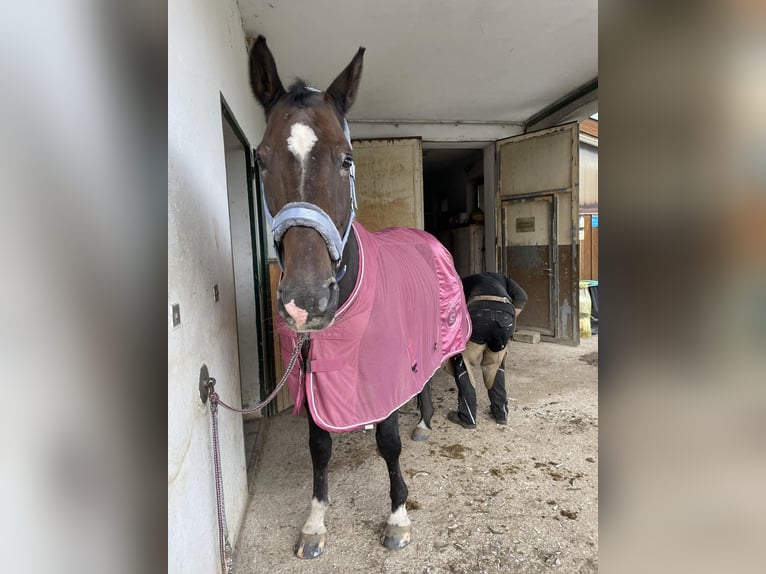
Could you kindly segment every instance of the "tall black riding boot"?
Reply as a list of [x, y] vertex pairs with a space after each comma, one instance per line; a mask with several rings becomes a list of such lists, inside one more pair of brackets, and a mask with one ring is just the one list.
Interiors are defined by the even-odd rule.
[[488, 390], [491, 411], [493, 416], [498, 424], [507, 424], [508, 411], [507, 402], [507, 396], [505, 384], [505, 373], [504, 366], [502, 363], [497, 371], [493, 384]]
[[461, 420], [470, 425], [476, 425], [476, 393], [474, 388], [470, 381], [466, 366], [461, 355], [457, 355], [453, 360], [455, 375], [454, 373], [458, 391], [458, 404], [457, 411]]

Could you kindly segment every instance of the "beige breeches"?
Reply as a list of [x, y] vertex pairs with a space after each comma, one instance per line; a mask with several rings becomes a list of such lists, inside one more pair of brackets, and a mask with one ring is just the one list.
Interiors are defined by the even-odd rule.
[[[507, 347], [499, 352], [494, 352], [488, 349], [486, 343], [480, 345], [470, 340], [462, 354], [472, 386], [477, 388], [477, 381], [483, 381], [486, 388], [491, 388], [494, 383], [495, 376], [507, 353]], [[450, 360], [446, 365], [447, 372], [454, 376], [454, 369]]]

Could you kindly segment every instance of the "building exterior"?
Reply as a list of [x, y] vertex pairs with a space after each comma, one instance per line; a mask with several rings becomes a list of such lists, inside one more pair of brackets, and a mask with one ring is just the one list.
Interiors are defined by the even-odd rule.
[[[265, 126], [262, 112], [251, 93], [248, 74], [248, 41], [257, 25], [262, 33], [289, 28], [291, 20], [273, 24], [274, 7], [254, 0], [171, 0], [168, 11], [168, 572], [188, 574], [216, 572], [219, 566], [209, 407], [199, 399], [198, 384], [205, 373], [217, 379], [216, 391], [231, 405], [254, 404], [281, 373], [270, 326], [274, 313], [270, 296], [279, 278], [261, 218], [259, 191], [252, 161], [252, 150], [259, 142]], [[518, 165], [541, 155], [533, 150], [542, 141], [525, 132], [525, 123], [505, 118], [501, 121], [387, 118], [351, 118], [350, 123], [354, 138], [418, 141], [410, 181], [417, 187], [418, 154], [422, 154], [421, 143], [430, 148], [465, 147], [475, 150], [482, 183], [474, 186], [484, 211], [484, 269], [503, 269], [502, 228], [519, 219], [509, 207], [550, 193], [535, 174], [522, 179]], [[564, 159], [557, 171], [544, 164], [533, 168], [543, 174], [558, 173], [559, 227], [555, 229], [568, 256], [566, 273], [561, 282], [561, 306], [558, 292], [547, 299], [553, 309], [574, 308], [576, 325], [576, 283], [577, 162], [568, 151], [577, 145], [576, 124], [547, 133]], [[219, 416], [221, 453], [229, 541], [235, 546], [247, 503], [247, 460], [242, 416], [223, 411]], [[371, 54], [367, 73], [372, 77], [386, 65]], [[355, 40], [338, 37], [323, 47], [330, 51], [333, 43], [356, 48]], [[557, 75], [540, 66], [538, 77], [553, 83]], [[424, 105], [438, 100], [438, 94], [423, 94]], [[386, 163], [372, 157], [369, 170]], [[428, 2], [431, 10], [442, 10], [442, 3]], [[287, 397], [281, 396], [278, 408], [288, 406]], [[587, 77], [595, 59], [583, 66]], [[512, 10], [499, 1], [497, 10]], [[505, 180], [496, 175], [505, 168]], [[476, 42], [482, 41], [476, 26]]]

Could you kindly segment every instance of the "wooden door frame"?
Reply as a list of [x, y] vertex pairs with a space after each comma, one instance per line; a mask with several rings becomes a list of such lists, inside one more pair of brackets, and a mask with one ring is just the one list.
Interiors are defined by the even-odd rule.
[[222, 120], [227, 122], [242, 145], [245, 158], [247, 195], [249, 215], [251, 249], [253, 257], [253, 279], [255, 287], [260, 290], [260, 294], [254, 292], [258, 341], [259, 364], [258, 369], [260, 397], [262, 401], [267, 395], [267, 385], [275, 385], [272, 363], [273, 350], [268, 332], [269, 328], [263, 326], [274, 324], [270, 320], [271, 314], [269, 302], [270, 298], [268, 290], [268, 262], [265, 250], [265, 238], [263, 231], [260, 196], [260, 188], [256, 178], [257, 170], [253, 163], [254, 151], [225, 99], [221, 93], [220, 97]]

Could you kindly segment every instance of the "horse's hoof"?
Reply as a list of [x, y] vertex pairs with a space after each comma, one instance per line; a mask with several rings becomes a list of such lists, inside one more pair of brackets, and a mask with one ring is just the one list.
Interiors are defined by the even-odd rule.
[[421, 427], [416, 427], [411, 435], [411, 440], [416, 441], [425, 441], [430, 437], [431, 431], [430, 429]]
[[402, 549], [407, 546], [410, 541], [411, 526], [393, 526], [387, 523], [380, 541], [386, 549], [395, 550]]
[[323, 554], [326, 538], [326, 534], [319, 534], [313, 535], [301, 533], [300, 537], [295, 547], [295, 555], [300, 558], [307, 559], [316, 558]]

